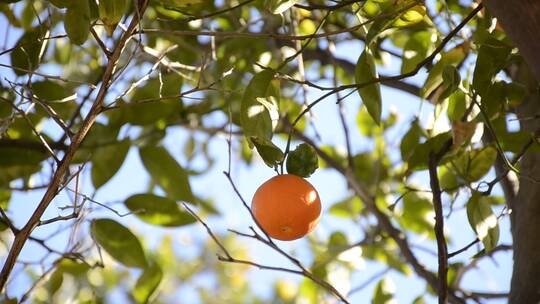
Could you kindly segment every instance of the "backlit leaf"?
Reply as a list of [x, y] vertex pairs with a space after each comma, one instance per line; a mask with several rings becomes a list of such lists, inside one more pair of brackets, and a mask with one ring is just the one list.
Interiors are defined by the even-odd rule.
[[169, 153], [164, 147], [158, 147], [146, 146], [139, 149], [139, 154], [144, 166], [154, 181], [166, 192], [168, 197], [175, 200], [180, 200], [192, 203], [194, 202], [194, 197], [191, 190], [187, 173], [182, 167]]
[[273, 0], [269, 1], [269, 7], [270, 11], [274, 14], [281, 14], [298, 2], [298, 0]]
[[278, 147], [270, 140], [264, 138], [252, 136], [250, 139], [253, 144], [254, 144], [257, 151], [264, 161], [268, 166], [273, 168], [278, 164], [284, 160], [284, 154], [279, 147]]
[[90, 29], [90, 9], [88, 0], [75, 0], [68, 8], [64, 18], [64, 27], [67, 34], [71, 42], [78, 45], [82, 45], [87, 39], [89, 35]]
[[40, 56], [48, 40], [40, 41], [48, 31], [44, 27], [40, 26], [40, 27], [33, 28], [26, 31], [17, 43], [17, 47], [11, 53], [11, 64], [15, 67], [14, 72], [17, 76], [21, 76], [27, 74], [28, 71], [32, 71], [38, 68]]
[[412, 154], [414, 150], [417, 146], [419, 144], [422, 133], [421, 127], [418, 123], [418, 120], [415, 119], [411, 124], [410, 128], [404, 135], [400, 144], [400, 149], [402, 160], [407, 161]]
[[491, 84], [493, 78], [505, 65], [512, 50], [512, 48], [504, 43], [494, 38], [489, 38], [487, 41], [483, 42], [479, 49], [476, 63], [473, 75], [473, 80], [472, 85], [480, 95], [484, 95]]
[[127, 208], [143, 221], [153, 225], [157, 225], [169, 227], [181, 226], [193, 223], [196, 220], [190, 214], [180, 208], [177, 202], [171, 199], [151, 194], [135, 194], [126, 199], [124, 203]]
[[422, 88], [421, 93], [422, 98], [426, 98], [436, 89], [443, 83], [443, 72], [445, 67], [449, 65], [456, 66], [462, 61], [464, 60], [465, 56], [468, 51], [468, 47], [464, 45], [459, 45], [447, 52], [442, 54], [441, 59], [435, 64], [433, 66], [429, 72], [429, 74]]
[[393, 282], [389, 277], [386, 277], [383, 279], [376, 285], [372, 301], [371, 303], [374, 304], [388, 304], [392, 303], [395, 291], [395, 286]]
[[163, 275], [161, 268], [158, 264], [154, 262], [149, 267], [145, 268], [143, 272], [137, 280], [134, 288], [132, 294], [137, 303], [148, 303], [152, 295], [158, 287], [162, 279]]
[[241, 105], [241, 122], [244, 133], [250, 144], [250, 147], [253, 147], [252, 137], [269, 140], [272, 138], [273, 128], [278, 117], [277, 108], [279, 100], [279, 88], [271, 83], [274, 76], [274, 71], [269, 70], [265, 70], [253, 76], [253, 77], [245, 89]]
[[425, 142], [417, 146], [416, 146], [408, 160], [408, 166], [409, 170], [418, 170], [427, 169], [429, 158], [430, 153], [438, 153], [444, 145], [450, 140], [451, 140], [451, 136], [449, 132], [445, 132], [437, 135], [429, 139]]
[[359, 58], [355, 70], [355, 77], [356, 81], [359, 86], [358, 92], [368, 112], [376, 123], [380, 124], [382, 104], [380, 88], [380, 84], [375, 82], [378, 76], [376, 70], [374, 59], [369, 49], [365, 49]]
[[92, 234], [97, 243], [112, 257], [117, 261], [128, 267], [145, 268], [147, 264], [144, 252], [141, 244], [135, 235], [130, 230], [119, 223], [111, 219], [97, 219], [92, 221], [91, 228]]
[[467, 204], [467, 214], [469, 222], [478, 237], [482, 242], [487, 252], [491, 251], [497, 245], [499, 237], [499, 231], [498, 220], [491, 208], [488, 202], [485, 201], [480, 193], [474, 192]]
[[417, 66], [420, 62], [426, 58], [433, 47], [432, 36], [433, 38], [434, 34], [430, 32], [426, 31], [419, 31], [413, 33], [407, 41], [403, 49], [403, 57], [401, 69], [401, 73], [405, 73], [413, 71]]
[[92, 157], [92, 168], [91, 175], [93, 184], [96, 189], [100, 187], [110, 180], [113, 177], [123, 164], [130, 147], [130, 140], [124, 140], [117, 143], [112, 144], [97, 148]]

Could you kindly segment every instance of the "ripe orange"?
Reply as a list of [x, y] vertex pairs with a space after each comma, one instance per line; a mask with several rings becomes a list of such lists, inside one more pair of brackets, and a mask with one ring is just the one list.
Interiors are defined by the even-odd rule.
[[273, 177], [261, 185], [257, 190], [253, 197], [251, 206], [254, 216], [261, 227], [270, 237], [280, 240], [294, 240], [302, 237], [313, 230], [320, 220], [321, 210], [321, 204], [319, 196], [315, 188], [303, 178], [293, 175], [286, 174]]

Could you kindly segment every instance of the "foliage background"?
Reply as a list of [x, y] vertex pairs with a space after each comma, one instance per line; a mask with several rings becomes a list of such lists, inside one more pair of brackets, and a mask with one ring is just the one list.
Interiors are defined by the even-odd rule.
[[[148, 143], [153, 146], [161, 142], [185, 169], [193, 170], [190, 182], [194, 194], [220, 213], [212, 215], [211, 208], [197, 208], [232, 253], [267, 264], [285, 267], [294, 266], [255, 240], [242, 238], [228, 232], [227, 228], [245, 231], [253, 224], [222, 173], [228, 166], [228, 109], [222, 107], [208, 114], [203, 112], [223, 102], [238, 105], [247, 82], [258, 68], [251, 65], [256, 61], [276, 67], [282, 56], [274, 47], [267, 52], [269, 39], [228, 39], [218, 62], [209, 60], [203, 83], [210, 83], [218, 73], [234, 65], [232, 74], [217, 91], [204, 91], [191, 95], [202, 99], [183, 99], [185, 116], [174, 117], [168, 129], [150, 113], [155, 109], [146, 108], [131, 117], [102, 116], [98, 121], [109, 126], [97, 134], [96, 140], [110, 136], [114, 119], [140, 126], [120, 128], [118, 139], [130, 138], [133, 145], [116, 176], [97, 191], [92, 176], [95, 164], [112, 162], [106, 157], [117, 153], [106, 153], [105, 159], [90, 158], [93, 164], [80, 173], [80, 191], [122, 214], [128, 211], [122, 204], [131, 194], [148, 192], [175, 197], [175, 190], [159, 189], [140, 161], [136, 146]], [[179, 228], [164, 228], [145, 224], [134, 215], [121, 217], [96, 202], [88, 204], [74, 238], [91, 247], [83, 256], [91, 265], [100, 259], [89, 235], [89, 221], [94, 218], [114, 218], [128, 227], [142, 240], [148, 256], [154, 258], [165, 274], [152, 300], [158, 302], [173, 302], [180, 297], [190, 302], [298, 302], [319, 303], [336, 301], [331, 295], [300, 277], [285, 273], [271, 272], [217, 261], [214, 254], [220, 251], [198, 223]], [[320, 192], [324, 206], [323, 219], [318, 229], [305, 240], [278, 244], [296, 256], [315, 273], [346, 294], [348, 283], [353, 289], [374, 277], [368, 286], [350, 296], [351, 303], [364, 303], [371, 297], [375, 303], [383, 303], [394, 297], [401, 302], [409, 303], [423, 294], [427, 302], [434, 301], [434, 295], [427, 294], [425, 281], [415, 276], [392, 242], [387, 240], [352, 250], [324, 267], [313, 267], [327, 252], [363, 240], [369, 230], [378, 227], [373, 217], [357, 210], [339, 210], [340, 202], [351, 195], [342, 176], [331, 169], [321, 168], [309, 179]], [[416, 116], [424, 128], [431, 129], [435, 107], [419, 98], [382, 86], [382, 120], [397, 119], [384, 133], [361, 108], [359, 96], [354, 93], [342, 102], [344, 116], [351, 133], [351, 155], [366, 152], [355, 158], [360, 178], [369, 183], [374, 172], [370, 166], [381, 157], [380, 153], [388, 153], [387, 179], [371, 185], [371, 190], [383, 189], [381, 196], [383, 207], [396, 200], [404, 192], [399, 184], [400, 142]], [[105, 269], [65, 270], [60, 285], [58, 277], [48, 276], [34, 284], [39, 277], [59, 256], [35, 242], [28, 242], [21, 256], [21, 262], [17, 266], [7, 290], [9, 297], [20, 296], [33, 286], [32, 302], [63, 301], [68, 298], [83, 300], [112, 302], [133, 300], [133, 286], [142, 271], [123, 266], [104, 255]], [[407, 205], [397, 207], [390, 215], [405, 229], [419, 259], [434, 271], [437, 266], [435, 242], [427, 236], [432, 233], [431, 208], [413, 192], [418, 201], [407, 201], [411, 212], [405, 213]], [[72, 46], [70, 63], [62, 68], [57, 61], [66, 47], [49, 49], [45, 56], [51, 61], [39, 68], [42, 73], [67, 75], [66, 79], [93, 79], [101, 64], [98, 45], [90, 37], [84, 48]], [[511, 253], [504, 251], [495, 253], [494, 259], [480, 257], [478, 265], [467, 273], [460, 285], [469, 291], [504, 292], [509, 284]], [[304, 123], [307, 136], [314, 139], [319, 132], [318, 145], [346, 153], [345, 139], [335, 98], [330, 98], [313, 108], [313, 118]], [[234, 135], [232, 145], [232, 177], [244, 197], [249, 199], [258, 185], [275, 173], [255, 154], [247, 158], [244, 138]], [[460, 197], [451, 192], [444, 203], [454, 202], [455, 207], [447, 223], [450, 252], [461, 248], [475, 238], [464, 207], [469, 198], [466, 189]], [[13, 190], [7, 211], [15, 226], [23, 226], [44, 192], [38, 190], [27, 193]], [[46, 239], [49, 247], [63, 252], [74, 223], [60, 221], [36, 230], [33, 236]], [[180, 47], [170, 55], [184, 64], [197, 65], [208, 56], [189, 49], [212, 41], [206, 38], [170, 39]], [[112, 100], [150, 69], [155, 59], [140, 56], [123, 75], [106, 100]], [[290, 113], [297, 112], [303, 99], [301, 87], [284, 81], [280, 109], [285, 113], [284, 105], [292, 107]], [[361, 41], [344, 39], [336, 45], [335, 56], [354, 63], [364, 48]], [[186, 73], [195, 80], [176, 76], [162, 68], [164, 80], [174, 86], [172, 94], [196, 87], [198, 73]], [[155, 98], [159, 83], [154, 72], [150, 81], [143, 82], [129, 97], [128, 103], [146, 97]], [[332, 86], [332, 68], [307, 65], [306, 78], [317, 79], [319, 85]], [[72, 191], [61, 192], [43, 218], [69, 214], [59, 208], [74, 200]], [[50, 170], [46, 165], [30, 182], [20, 180], [5, 185], [5, 189], [35, 185], [47, 180]], [[37, 23], [26, 1], [10, 6], [17, 17]], [[38, 99], [65, 89], [78, 92], [78, 99], [87, 92], [85, 86], [72, 88], [59, 82], [54, 91], [48, 86], [38, 95]], [[393, 58], [377, 68], [384, 75], [400, 74], [400, 61]], [[450, 261], [467, 265], [478, 260], [470, 259], [484, 247], [478, 245]], [[407, 179], [407, 185], [429, 186], [427, 171], [420, 171]], [[6, 26], [5, 50], [14, 45], [23, 30]], [[40, 127], [50, 138], [58, 138], [63, 133], [50, 118]], [[448, 9], [457, 9], [452, 18], [468, 13], [471, 3], [449, 2]], [[503, 217], [500, 223], [500, 244], [508, 244], [510, 240], [507, 218]], [[202, 27], [214, 30], [232, 30], [233, 26], [220, 19], [219, 22], [204, 22]], [[16, 75], [5, 67], [2, 71], [2, 86], [8, 89]], [[406, 81], [421, 87], [428, 73], [424, 70]], [[463, 63], [462, 77], [466, 77], [476, 59], [474, 53]], [[149, 18], [148, 25], [168, 27], [172, 21]], [[322, 94], [314, 88], [307, 88], [305, 98], [310, 102]], [[440, 132], [450, 129], [444, 114], [436, 126]], [[351, 75], [339, 70], [339, 83], [352, 83]], [[264, 26], [279, 28], [279, 18], [273, 15]], [[286, 136], [277, 135], [273, 142], [283, 149], [286, 144]], [[150, 45], [162, 49], [167, 40], [153, 41], [148, 37]], [[7, 249], [11, 236], [7, 228], [2, 235]], [[292, 62], [285, 73], [293, 75], [299, 67]], [[428, 9], [436, 10], [443, 2], [427, 2]], [[400, 50], [386, 41], [381, 45], [399, 54]], [[448, 32], [444, 16], [439, 17], [441, 31]], [[503, 116], [515, 130], [514, 115]], [[304, 31], [313, 30], [315, 23], [307, 20]], [[162, 111], [161, 116], [179, 110], [173, 106]], [[99, 36], [109, 43], [102, 28], [96, 27]], [[492, 207], [497, 215], [503, 209], [499, 203]], [[5, 54], [0, 58], [3, 65], [11, 65]], [[8, 11], [4, 10], [2, 25], [7, 25]], [[393, 281], [394, 289], [384, 284], [383, 278]], [[398, 31], [393, 39], [410, 36]], [[48, 2], [35, 2], [34, 6], [47, 7]], [[67, 38], [58, 38], [54, 43], [68, 43]], [[483, 179], [490, 180], [495, 176], [492, 170]], [[239, 59], [233, 63], [221, 65], [229, 59]], [[53, 32], [64, 33], [60, 24]], [[64, 228], [68, 228], [51, 238], [51, 234]], [[475, 29], [466, 28], [464, 37]], [[491, 195], [501, 196], [497, 188]], [[384, 52], [379, 59], [390, 58]], [[216, 3], [228, 8], [230, 3]], [[294, 296], [288, 297], [286, 291], [292, 291]], [[370, 251], [378, 257], [373, 261]], [[91, 147], [94, 157], [99, 154]], [[152, 134], [140, 136], [146, 131]]]

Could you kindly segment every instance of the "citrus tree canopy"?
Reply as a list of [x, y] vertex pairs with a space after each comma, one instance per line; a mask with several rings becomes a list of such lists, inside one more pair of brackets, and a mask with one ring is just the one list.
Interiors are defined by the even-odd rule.
[[452, 303], [486, 302], [535, 303], [540, 302], [540, 186], [540, 92], [540, 2], [533, 0], [429, 0], [0, 0], [0, 262], [0, 303], [129, 303], [364, 303], [425, 302]]

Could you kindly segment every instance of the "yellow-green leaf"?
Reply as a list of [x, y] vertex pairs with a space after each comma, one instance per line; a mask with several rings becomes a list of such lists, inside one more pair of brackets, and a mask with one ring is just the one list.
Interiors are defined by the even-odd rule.
[[161, 268], [157, 263], [153, 262], [150, 266], [146, 268], [138, 279], [133, 290], [133, 296], [137, 303], [148, 303], [152, 295], [158, 287], [162, 279], [163, 275]]
[[276, 123], [278, 118], [277, 107], [279, 100], [279, 87], [271, 83], [274, 76], [274, 71], [269, 70], [265, 70], [253, 76], [246, 88], [242, 100], [240, 114], [242, 128], [251, 148], [253, 146], [252, 137], [263, 139], [271, 140], [273, 132], [273, 128]]
[[484, 245], [486, 252], [488, 252], [495, 248], [498, 242], [499, 236], [499, 231], [498, 220], [491, 208], [489, 202], [483, 199], [482, 195], [475, 191], [471, 197], [467, 204], [467, 214], [469, 222], [478, 237]]
[[359, 58], [355, 70], [355, 78], [358, 85], [358, 91], [360, 96], [370, 115], [377, 124], [380, 124], [382, 104], [380, 88], [380, 84], [376, 80], [378, 76], [376, 70], [375, 61], [370, 51], [367, 47]]

